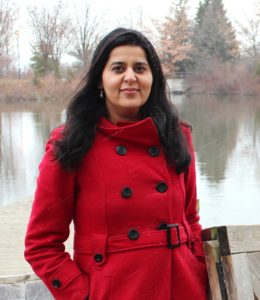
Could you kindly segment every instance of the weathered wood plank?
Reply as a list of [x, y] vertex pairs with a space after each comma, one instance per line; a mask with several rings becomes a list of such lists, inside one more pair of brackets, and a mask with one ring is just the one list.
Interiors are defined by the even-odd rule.
[[231, 255], [221, 257], [224, 273], [227, 292], [228, 300], [254, 300], [253, 287], [249, 266], [247, 255], [246, 253], [237, 254]]
[[250, 269], [252, 280], [253, 285], [254, 293], [256, 299], [260, 299], [260, 252], [256, 252], [254, 253], [249, 253], [248, 256], [249, 267]]
[[211, 295], [211, 299], [214, 300], [222, 300], [221, 290], [220, 285], [220, 283], [217, 270], [216, 263], [219, 259], [217, 252], [218, 246], [218, 242], [216, 241], [207, 241], [209, 242], [204, 242], [204, 251], [205, 255], [208, 274], [210, 287]]
[[238, 299], [236, 285], [235, 287], [235, 282], [234, 271], [232, 265], [232, 257], [230, 256], [223, 256], [225, 257], [221, 257], [221, 260], [224, 274], [226, 289], [228, 297], [229, 300], [236, 300]]
[[252, 225], [248, 226], [244, 225], [245, 226], [222, 226], [217, 228], [218, 238], [220, 249], [221, 256], [227, 255], [244, 252], [255, 252], [260, 251], [260, 225]]

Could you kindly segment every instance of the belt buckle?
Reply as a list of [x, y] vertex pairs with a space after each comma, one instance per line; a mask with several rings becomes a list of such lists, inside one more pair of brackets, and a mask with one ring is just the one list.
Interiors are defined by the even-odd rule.
[[[162, 224], [157, 228], [160, 230], [161, 230], [165, 229], [166, 231], [167, 244], [167, 248], [172, 249], [176, 248], [180, 246], [180, 235], [179, 224]], [[171, 231], [172, 228], [175, 228], [177, 233], [178, 243], [176, 244], [172, 244]]]

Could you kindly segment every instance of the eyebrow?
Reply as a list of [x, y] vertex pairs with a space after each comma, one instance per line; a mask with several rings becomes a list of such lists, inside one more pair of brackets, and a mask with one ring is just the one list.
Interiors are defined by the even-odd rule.
[[[122, 61], [115, 61], [111, 63], [111, 65], [124, 64], [126, 63]], [[144, 61], [140, 61], [133, 64], [144, 65], [150, 65], [146, 62]]]

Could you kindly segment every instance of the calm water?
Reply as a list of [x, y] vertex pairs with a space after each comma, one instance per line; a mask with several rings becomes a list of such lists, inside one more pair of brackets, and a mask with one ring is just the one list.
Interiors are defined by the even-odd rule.
[[[193, 135], [197, 161], [198, 196], [200, 200], [200, 206], [201, 222], [204, 227], [226, 224], [260, 224], [260, 98], [218, 98], [210, 96], [195, 96], [188, 98], [184, 96], [174, 96], [174, 100], [181, 114], [193, 127]], [[33, 196], [39, 163], [43, 154], [45, 142], [52, 128], [62, 123], [64, 115], [64, 105], [56, 103], [28, 103], [26, 104], [0, 104], [0, 206], [6, 206], [18, 201], [22, 201]]]

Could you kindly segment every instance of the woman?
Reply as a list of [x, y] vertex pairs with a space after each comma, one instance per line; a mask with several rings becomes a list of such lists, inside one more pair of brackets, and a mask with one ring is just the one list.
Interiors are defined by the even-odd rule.
[[[67, 111], [67, 117], [65, 125], [53, 131], [46, 147], [46, 152], [41, 163], [36, 192], [25, 241], [25, 256], [35, 272], [43, 281], [56, 299], [123, 300], [165, 300], [206, 299], [207, 279], [201, 240], [201, 229], [196, 209], [196, 190], [194, 157], [189, 126], [180, 122], [176, 109], [167, 99], [165, 81], [158, 57], [151, 43], [140, 33], [134, 30], [119, 28], [108, 34], [99, 44], [94, 54], [90, 68], [82, 87], [72, 100]], [[73, 261], [64, 250], [64, 241], [69, 237], [69, 224], [74, 221], [74, 252]]]

